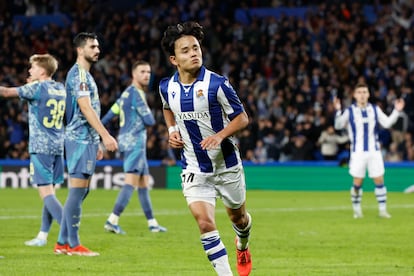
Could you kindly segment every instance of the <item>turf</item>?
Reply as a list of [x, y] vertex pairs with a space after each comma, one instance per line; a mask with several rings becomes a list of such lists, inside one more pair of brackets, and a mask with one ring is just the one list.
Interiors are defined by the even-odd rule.
[[[389, 220], [378, 218], [376, 201], [372, 192], [365, 193], [363, 200], [364, 219], [353, 220], [348, 192], [314, 192], [248, 191], [248, 208], [253, 218], [253, 227], [250, 245], [254, 267], [251, 275], [410, 275], [414, 275], [414, 265], [412, 256], [414, 245], [411, 241], [414, 225], [414, 210], [413, 195], [394, 192], [389, 193], [388, 208], [393, 217]], [[150, 233], [135, 194], [120, 221], [127, 235], [115, 235], [104, 231], [103, 225], [112, 208], [118, 191], [111, 190], [92, 190], [84, 204], [80, 234], [83, 245], [101, 253], [100, 257], [54, 256], [53, 249], [59, 226], [53, 223], [47, 247], [37, 248], [26, 247], [23, 243], [37, 234], [40, 223], [41, 203], [35, 189], [0, 189], [0, 257], [0, 275], [189, 275], [216, 275], [201, 247], [197, 227], [187, 208], [180, 190], [155, 190], [151, 192], [154, 209], [158, 221], [169, 229], [167, 233]], [[220, 202], [217, 207], [216, 219], [222, 239], [227, 248], [234, 273], [235, 269], [234, 234]], [[57, 194], [63, 203], [67, 193], [67, 189], [60, 189]]]

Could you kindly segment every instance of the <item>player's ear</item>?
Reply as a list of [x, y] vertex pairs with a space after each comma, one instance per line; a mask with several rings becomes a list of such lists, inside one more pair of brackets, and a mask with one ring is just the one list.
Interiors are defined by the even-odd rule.
[[168, 57], [170, 58], [169, 59], [172, 65], [173, 64], [175, 66], [177, 66], [176, 57], [172, 55]]

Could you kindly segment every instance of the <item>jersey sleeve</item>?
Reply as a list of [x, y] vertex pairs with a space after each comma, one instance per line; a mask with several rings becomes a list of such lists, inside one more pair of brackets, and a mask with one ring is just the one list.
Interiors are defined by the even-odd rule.
[[91, 89], [88, 85], [87, 76], [87, 71], [82, 68], [78, 66], [77, 70], [75, 70], [73, 75], [71, 78], [71, 84], [73, 93], [75, 98], [78, 99], [82, 97], [90, 96], [90, 93]]
[[217, 95], [217, 99], [220, 103], [222, 106], [225, 113], [226, 113], [230, 120], [231, 120], [238, 115], [244, 111], [243, 105], [242, 104], [236, 92], [231, 85], [227, 79], [226, 78], [220, 86], [219, 86]]
[[146, 102], [143, 98], [144, 96], [139, 93], [138, 93], [136, 110], [140, 117], [142, 118], [144, 125], [149, 126], [151, 126], [155, 124], [155, 119], [152, 114], [151, 111], [151, 110]]
[[390, 128], [391, 126], [397, 122], [399, 115], [399, 110], [398, 112], [395, 108], [390, 115], [391, 116], [387, 116], [378, 106], [375, 106], [377, 114], [378, 114], [378, 121], [381, 126], [385, 128]]
[[24, 85], [17, 88], [18, 92], [20, 98], [24, 100], [31, 101], [39, 98], [39, 94], [40, 82], [39, 82], [35, 81], [37, 82], [32, 82]]
[[169, 111], [170, 107], [168, 101], [168, 97], [167, 90], [169, 79], [167, 78], [165, 78], [161, 80], [159, 86], [159, 93], [161, 100], [163, 109], [168, 109]]
[[345, 128], [349, 120], [349, 109], [346, 109], [343, 111], [340, 110], [336, 112], [335, 117], [334, 124], [334, 128], [338, 130]]

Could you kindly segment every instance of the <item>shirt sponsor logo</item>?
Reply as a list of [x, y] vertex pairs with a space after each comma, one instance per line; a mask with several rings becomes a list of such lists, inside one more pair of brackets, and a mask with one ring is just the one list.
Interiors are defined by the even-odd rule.
[[197, 112], [191, 111], [193, 112], [186, 112], [176, 113], [175, 115], [175, 119], [178, 120], [182, 121], [189, 120], [199, 120], [210, 119], [210, 113], [207, 111], [201, 112]]

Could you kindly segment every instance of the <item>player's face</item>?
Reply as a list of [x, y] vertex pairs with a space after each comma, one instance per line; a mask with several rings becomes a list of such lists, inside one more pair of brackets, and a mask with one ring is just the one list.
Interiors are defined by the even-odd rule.
[[369, 91], [367, 87], [360, 87], [356, 89], [355, 89], [354, 93], [354, 97], [358, 106], [360, 106], [364, 107], [367, 105], [369, 97]]
[[35, 62], [33, 63], [32, 63], [30, 68], [29, 69], [29, 77], [30, 81], [33, 81], [40, 80], [42, 75], [45, 73], [45, 69], [41, 67]]
[[175, 56], [170, 57], [171, 62], [180, 70], [191, 72], [196, 72], [202, 65], [202, 54], [200, 45], [197, 39], [193, 36], [183, 36], [175, 41]]
[[150, 81], [151, 72], [151, 68], [150, 65], [146, 65], [142, 64], [144, 65], [139, 65], [134, 69], [133, 74], [133, 79], [141, 86], [148, 86], [148, 85]]
[[93, 63], [97, 62], [99, 57], [100, 51], [99, 47], [99, 43], [97, 39], [87, 39], [86, 42], [86, 44], [82, 47], [80, 51], [80, 55], [88, 62], [92, 64]]

